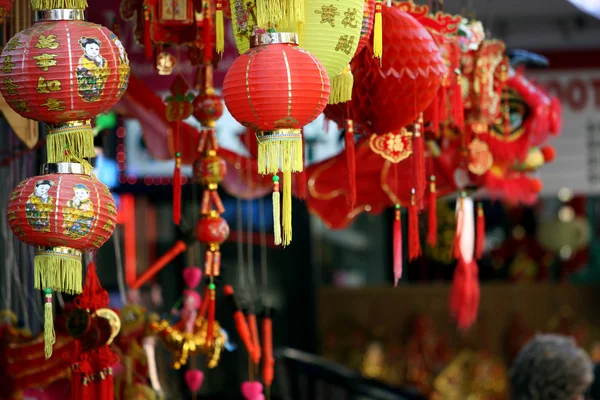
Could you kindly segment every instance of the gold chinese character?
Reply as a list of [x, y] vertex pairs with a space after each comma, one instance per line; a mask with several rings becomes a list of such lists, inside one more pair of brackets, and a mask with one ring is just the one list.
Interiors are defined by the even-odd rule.
[[16, 90], [20, 86], [16, 84], [12, 78], [5, 78], [3, 82], [4, 88], [8, 95], [18, 95], [18, 94]]
[[99, 236], [94, 240], [93, 244], [94, 246], [99, 247], [102, 245], [103, 239], [103, 238]]
[[13, 211], [9, 211], [7, 215], [8, 215], [8, 220], [11, 221], [16, 219], [17, 217], [16, 218], [16, 213]]
[[337, 12], [337, 7], [330, 5], [329, 6], [323, 5], [320, 10], [315, 10], [315, 13], [321, 15], [321, 19], [320, 23], [322, 24], [324, 23], [328, 23], [333, 27], [335, 27], [335, 17], [341, 15], [339, 14], [341, 13]]
[[343, 52], [348, 55], [349, 55], [352, 50], [352, 48], [354, 40], [354, 36], [345, 35], [341, 35], [337, 44], [335, 48], [335, 51], [339, 51]]
[[5, 51], [13, 51], [22, 46], [23, 44], [24, 43], [20, 42], [18, 37], [13, 37], [7, 44], [5, 48]]
[[112, 204], [108, 203], [106, 207], [107, 209], [108, 214], [113, 215], [117, 215], [117, 212], [115, 206]]
[[38, 36], [38, 41], [34, 47], [40, 49], [56, 49], [59, 47], [59, 43], [56, 40], [56, 35], [52, 34], [47, 36], [42, 35]]
[[36, 91], [40, 94], [49, 94], [50, 92], [54, 92], [62, 90], [61, 89], [61, 82], [58, 80], [47, 80], [41, 76], [40, 76], [38, 80], [38, 84], [36, 88]]
[[26, 101], [19, 99], [14, 99], [16, 100], [11, 100], [12, 106], [12, 107], [15, 111], [19, 111], [24, 113], [31, 112], [31, 111]]
[[2, 67], [2, 71], [6, 74], [11, 73], [13, 68], [15, 65], [16, 64], [12, 63], [12, 56], [9, 55], [5, 57]]
[[44, 104], [41, 105], [44, 106], [48, 108], [48, 111], [63, 111], [66, 107], [63, 105], [65, 101], [54, 98], [48, 98]]
[[57, 64], [57, 60], [55, 60], [55, 57], [57, 57], [57, 54], [47, 54], [45, 53], [38, 56], [36, 56], [32, 57], [36, 60], [37, 60], [36, 64], [42, 71], [47, 72], [49, 68], [49, 67], [58, 65]]
[[113, 221], [111, 220], [107, 220], [106, 224], [103, 227], [104, 230], [109, 231], [113, 231], [115, 226]]
[[350, 27], [351, 28], [356, 28], [357, 26], [357, 15], [358, 9], [348, 8], [346, 12], [344, 14], [344, 18], [342, 22], [342, 23], [346, 28]]

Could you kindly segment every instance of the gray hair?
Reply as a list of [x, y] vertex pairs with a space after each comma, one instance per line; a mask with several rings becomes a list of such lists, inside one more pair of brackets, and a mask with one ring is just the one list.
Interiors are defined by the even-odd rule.
[[583, 349], [578, 347], [573, 339], [558, 335], [544, 334], [546, 335], [537, 335], [524, 346], [519, 353], [510, 374], [512, 400], [573, 400], [584, 394], [593, 381], [593, 367], [590, 359]]

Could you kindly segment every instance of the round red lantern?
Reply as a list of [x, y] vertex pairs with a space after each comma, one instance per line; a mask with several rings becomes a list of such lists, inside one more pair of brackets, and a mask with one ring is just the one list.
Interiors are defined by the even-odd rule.
[[299, 47], [296, 33], [256, 33], [251, 40], [251, 48], [233, 62], [224, 80], [223, 93], [225, 103], [232, 116], [243, 125], [256, 131], [259, 148], [258, 160], [260, 173], [274, 174], [281, 170], [285, 172], [301, 171], [303, 167], [301, 128], [318, 117], [326, 106], [330, 92], [330, 81], [325, 69], [318, 60], [309, 53]]
[[216, 152], [211, 150], [206, 156], [199, 159], [194, 162], [193, 171], [195, 181], [207, 186], [216, 185], [220, 183], [226, 175], [227, 169], [224, 159], [217, 155]]
[[37, 246], [34, 261], [34, 286], [38, 289], [49, 289], [69, 293], [80, 293], [82, 289], [81, 262], [82, 253], [96, 250], [105, 243], [112, 234], [116, 225], [116, 206], [108, 187], [86, 172], [88, 168], [76, 163], [60, 163], [46, 165], [47, 174], [26, 179], [16, 186], [9, 201], [7, 213], [10, 227], [13, 232], [22, 242]]
[[37, 23], [11, 38], [0, 55], [0, 90], [10, 107], [24, 117], [44, 122], [48, 125], [47, 149], [49, 162], [70, 162], [72, 154], [82, 158], [90, 158], [95, 156], [90, 118], [111, 108], [123, 95], [127, 89], [130, 69], [128, 57], [122, 44], [117, 36], [104, 27], [84, 21], [84, 9], [55, 9], [51, 10], [36, 10]]
[[210, 246], [218, 246], [227, 240], [230, 232], [229, 226], [226, 220], [219, 215], [217, 211], [213, 210], [207, 214], [202, 216], [196, 226], [196, 236], [199, 241], [207, 244]]
[[197, 96], [193, 103], [193, 116], [205, 127], [210, 128], [214, 128], [218, 119], [223, 115], [223, 101], [221, 96], [214, 93], [212, 88], [204, 93]]
[[0, 24], [3, 23], [5, 18], [9, 13], [11, 9], [14, 2], [14, 0], [0, 0]]

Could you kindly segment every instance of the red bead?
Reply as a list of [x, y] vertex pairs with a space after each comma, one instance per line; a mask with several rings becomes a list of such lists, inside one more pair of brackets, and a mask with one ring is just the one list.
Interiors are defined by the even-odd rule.
[[214, 94], [201, 94], [196, 97], [193, 103], [194, 108], [193, 113], [194, 117], [205, 127], [214, 127], [214, 123], [223, 115], [223, 101], [221, 96]]
[[209, 214], [202, 217], [198, 222], [196, 226], [196, 237], [201, 243], [220, 245], [228, 238], [230, 231], [227, 221], [213, 211]]

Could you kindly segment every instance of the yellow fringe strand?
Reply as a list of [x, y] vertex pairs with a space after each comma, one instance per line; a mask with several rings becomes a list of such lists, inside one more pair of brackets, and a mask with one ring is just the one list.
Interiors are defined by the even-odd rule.
[[46, 301], [44, 307], [44, 344], [45, 358], [48, 359], [52, 356], [53, 346], [56, 342], [56, 338], [53, 321], [53, 312], [52, 293], [50, 289], [46, 289], [45, 292]]
[[272, 194], [273, 215], [274, 237], [274, 244], [279, 246], [282, 242], [281, 231], [281, 214], [280, 193], [278, 187], [276, 191], [275, 189]]
[[34, 287], [41, 290], [46, 288], [70, 294], [79, 294], [82, 290], [82, 275], [81, 252], [72, 249], [40, 246], [36, 252], [34, 259]]
[[88, 6], [87, 0], [31, 0], [31, 6], [34, 11], [44, 10], [59, 9], [77, 9], [82, 10], [87, 8]]
[[47, 154], [49, 163], [70, 162], [73, 156], [80, 158], [91, 158], [95, 157], [94, 138], [90, 123], [87, 121], [83, 123], [70, 123], [58, 125], [48, 125], [49, 130], [47, 138]]
[[256, 10], [257, 26], [264, 29], [276, 28], [280, 31], [285, 30], [291, 30], [293, 31], [300, 30], [305, 21], [305, 9], [304, 0], [256, 0]]
[[383, 51], [382, 40], [382, 0], [377, 0], [375, 7], [375, 15], [373, 37], [373, 56], [380, 59], [381, 64], [381, 60]]
[[279, 130], [281, 131], [261, 132], [257, 132], [258, 150], [258, 172], [263, 175], [268, 174], [275, 174], [280, 171], [287, 172], [300, 172], [303, 168], [303, 148], [301, 130]]
[[334, 104], [343, 103], [351, 100], [352, 95], [352, 91], [354, 80], [353, 75], [351, 72], [349, 65], [344, 68], [344, 70], [334, 77], [331, 83], [331, 91], [329, 100], [329, 104]]
[[224, 52], [224, 20], [222, 7], [222, 3], [220, 1], [217, 3], [216, 20], [216, 50], [218, 54], [222, 55]]
[[284, 170], [283, 175], [283, 222], [282, 220], [283, 232], [282, 243], [284, 247], [290, 244], [292, 240], [292, 179], [291, 172], [287, 171], [286, 173]]

